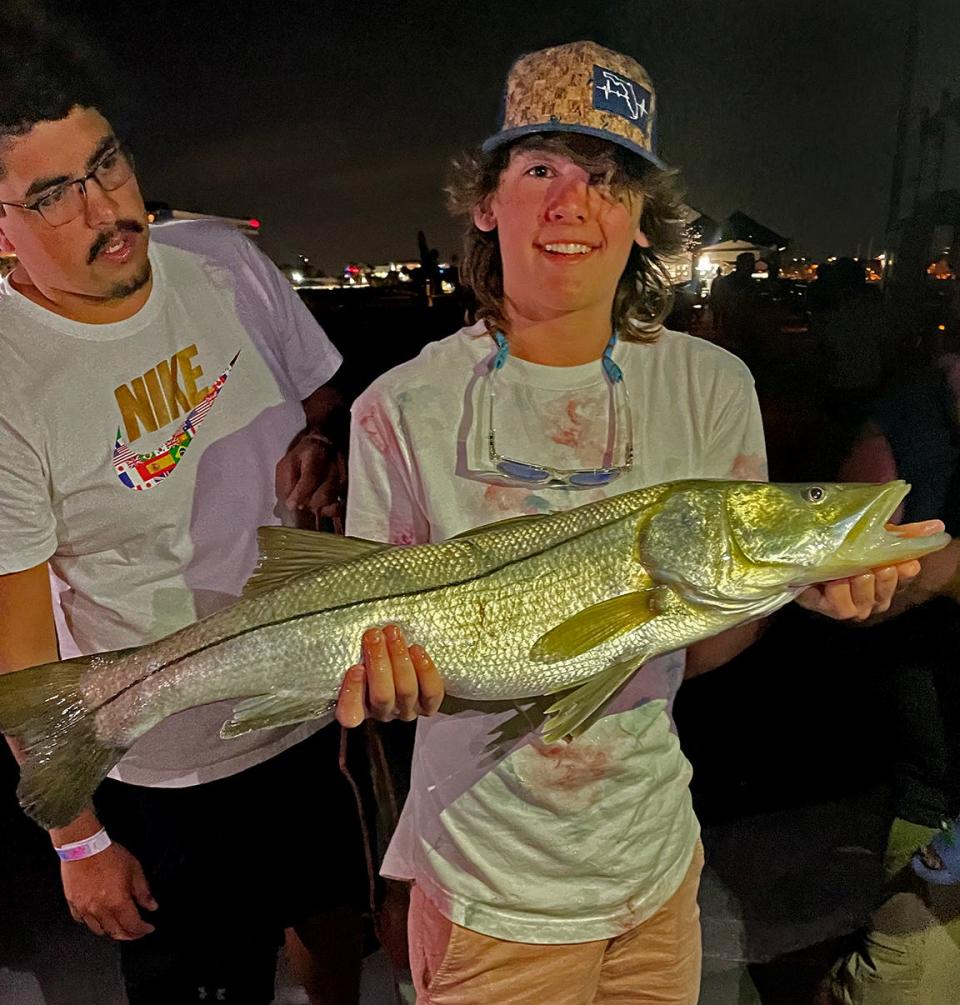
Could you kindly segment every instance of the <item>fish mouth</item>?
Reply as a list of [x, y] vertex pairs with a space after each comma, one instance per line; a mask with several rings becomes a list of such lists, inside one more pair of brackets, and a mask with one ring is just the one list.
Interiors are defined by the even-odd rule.
[[887, 484], [853, 524], [836, 553], [837, 562], [862, 570], [908, 561], [939, 550], [951, 541], [950, 535], [943, 532], [924, 536], [908, 537], [886, 527], [912, 486], [900, 480]]

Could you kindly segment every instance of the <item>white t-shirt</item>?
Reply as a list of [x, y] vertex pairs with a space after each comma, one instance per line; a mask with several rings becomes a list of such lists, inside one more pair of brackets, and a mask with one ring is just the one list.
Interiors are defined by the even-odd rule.
[[[281, 273], [245, 237], [233, 230], [202, 223], [173, 223], [151, 230], [152, 293], [133, 318], [112, 324], [81, 324], [51, 313], [19, 294], [8, 281], [0, 282], [0, 575], [23, 570], [47, 561], [66, 588], [59, 597], [67, 628], [81, 654], [104, 651], [151, 642], [215, 610], [238, 595], [256, 560], [256, 527], [281, 521], [275, 488], [275, 466], [305, 422], [301, 401], [334, 374], [341, 359]], [[114, 777], [144, 785], [182, 786], [226, 776], [275, 754], [308, 734], [310, 727], [284, 728], [223, 742], [217, 734], [230, 706], [223, 703], [185, 711], [159, 724], [134, 745], [115, 770]]]
[[[690, 770], [677, 741], [669, 710], [685, 669], [681, 652], [645, 664], [596, 724], [574, 742], [546, 745], [532, 733], [494, 764], [483, 754], [493, 731], [505, 716], [468, 711], [419, 720], [411, 791], [383, 865], [385, 876], [415, 880], [441, 911], [455, 923], [500, 939], [539, 943], [579, 942], [613, 937], [646, 920], [678, 889], [692, 857], [699, 830], [688, 790]], [[354, 404], [347, 525], [348, 534], [402, 544], [444, 540], [468, 529], [506, 517], [559, 510], [663, 481], [692, 477], [765, 478], [765, 453], [760, 416], [750, 374], [737, 358], [699, 339], [666, 330], [655, 344], [617, 343], [613, 353], [629, 393], [635, 455], [634, 467], [605, 489], [539, 488], [502, 484], [488, 461], [489, 365], [496, 348], [480, 324], [427, 346], [416, 359], [379, 378]], [[497, 452], [509, 458], [561, 468], [590, 468], [624, 460], [626, 409], [597, 362], [571, 367], [546, 367], [510, 357], [497, 377], [494, 417]]]

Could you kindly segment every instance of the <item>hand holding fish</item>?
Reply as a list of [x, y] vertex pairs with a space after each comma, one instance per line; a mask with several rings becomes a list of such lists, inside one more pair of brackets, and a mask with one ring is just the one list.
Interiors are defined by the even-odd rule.
[[[797, 603], [804, 608], [837, 620], [852, 620], [863, 621], [888, 611], [895, 595], [919, 575], [921, 568], [919, 560], [913, 560], [879, 568], [851, 578], [837, 580], [810, 587], [797, 597]], [[938, 519], [902, 525], [888, 524], [886, 529], [905, 538], [918, 538], [944, 532], [944, 523]]]
[[346, 462], [342, 451], [328, 438], [316, 432], [306, 432], [291, 447], [276, 467], [276, 485], [277, 495], [290, 511], [309, 510], [318, 518], [328, 518], [333, 521], [337, 530], [341, 532], [343, 506], [346, 490]]
[[383, 630], [373, 628], [364, 633], [362, 642], [363, 662], [351, 667], [346, 675], [337, 700], [336, 718], [345, 727], [355, 727], [369, 717], [384, 721], [398, 718], [409, 722], [419, 715], [430, 715], [438, 710], [444, 696], [443, 682], [432, 660], [421, 645], [408, 646], [400, 628], [388, 624]]

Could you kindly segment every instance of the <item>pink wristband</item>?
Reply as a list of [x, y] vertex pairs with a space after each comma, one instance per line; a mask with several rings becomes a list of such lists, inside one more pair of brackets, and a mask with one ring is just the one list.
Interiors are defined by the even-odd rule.
[[54, 849], [61, 860], [67, 862], [79, 860], [91, 857], [101, 852], [110, 846], [112, 842], [105, 829], [101, 828], [98, 832], [83, 840], [69, 843], [58, 847], [54, 845]]

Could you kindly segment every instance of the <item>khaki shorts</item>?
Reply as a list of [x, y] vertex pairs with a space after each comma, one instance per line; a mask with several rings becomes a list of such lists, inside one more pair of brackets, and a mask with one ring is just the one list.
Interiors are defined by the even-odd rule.
[[582, 943], [546, 945], [504, 941], [468, 930], [447, 920], [415, 885], [412, 891], [408, 931], [411, 964], [418, 1005], [638, 1005], [696, 1005], [699, 996], [701, 963], [701, 937], [697, 896], [703, 861], [702, 845], [698, 845], [687, 873], [676, 893], [648, 921], [612, 939]]

